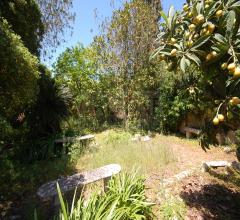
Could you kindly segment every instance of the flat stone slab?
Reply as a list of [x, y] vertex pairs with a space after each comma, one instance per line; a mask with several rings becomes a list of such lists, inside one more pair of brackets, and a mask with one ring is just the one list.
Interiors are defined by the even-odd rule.
[[90, 134], [88, 135], [86, 135], [79, 137], [76, 138], [77, 141], [85, 140], [89, 139], [93, 139], [95, 136]]
[[138, 141], [145, 142], [152, 140], [151, 139], [147, 134], [147, 136], [143, 136], [136, 134], [138, 135], [136, 135], [130, 140], [134, 141]]
[[142, 142], [146, 142], [151, 140], [152, 139], [148, 136], [142, 136], [144, 137], [140, 137], [142, 138], [140, 139]]
[[194, 169], [189, 169], [191, 170], [186, 170], [179, 173], [170, 178], [166, 179], [163, 180], [163, 186], [167, 186], [171, 184], [173, 184], [178, 181], [180, 181], [187, 177], [188, 177], [193, 174], [194, 170], [195, 171]]
[[204, 172], [208, 172], [210, 168], [226, 167], [230, 167], [231, 165], [231, 163], [227, 161], [211, 161], [207, 162], [203, 162], [202, 165], [202, 171]]
[[80, 187], [97, 181], [103, 179], [109, 178], [114, 175], [118, 174], [121, 170], [121, 166], [117, 164], [111, 164], [93, 170], [87, 171], [63, 178], [58, 179], [47, 183], [43, 185], [38, 189], [37, 194], [41, 199], [52, 197], [57, 195], [56, 183], [57, 184], [58, 183], [60, 187], [62, 193], [73, 190], [77, 187]]
[[87, 135], [76, 137], [66, 137], [61, 139], [57, 139], [56, 138], [55, 143], [59, 143], [74, 142], [84, 140], [92, 139], [96, 136], [90, 134], [88, 135]]
[[229, 147], [224, 147], [223, 150], [225, 153], [230, 153], [235, 151], [233, 148]]
[[195, 129], [196, 128], [185, 127], [184, 130], [186, 133], [186, 137], [187, 139], [191, 138], [192, 134], [192, 133], [198, 135], [201, 133], [201, 130]]
[[208, 161], [210, 162], [205, 162], [205, 164], [209, 167], [217, 168], [218, 167], [222, 167], [231, 166], [231, 163], [227, 161]]
[[240, 169], [240, 163], [236, 161], [231, 162], [225, 161], [208, 161], [210, 162], [206, 162], [202, 163], [202, 170], [203, 172], [207, 172], [211, 169], [209, 168], [227, 167], [231, 167], [239, 171]]
[[199, 135], [201, 132], [201, 130], [193, 128], [187, 127], [186, 128], [185, 126], [184, 131], [187, 132], [193, 133]]

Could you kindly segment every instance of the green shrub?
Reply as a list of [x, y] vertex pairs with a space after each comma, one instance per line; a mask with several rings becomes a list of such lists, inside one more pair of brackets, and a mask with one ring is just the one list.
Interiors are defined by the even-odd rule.
[[179, 123], [186, 117], [187, 113], [192, 112], [199, 115], [203, 115], [207, 108], [210, 108], [210, 105], [207, 99], [208, 92], [203, 85], [203, 78], [198, 70], [194, 69], [191, 71], [187, 71], [184, 73], [169, 73], [164, 77], [163, 82], [160, 86], [159, 89], [160, 94], [159, 99], [159, 104], [155, 111], [156, 111], [155, 120], [159, 123], [157, 127], [159, 131], [166, 133], [172, 132], [176, 132], [178, 129]]
[[36, 98], [37, 92], [37, 80], [39, 76], [38, 67], [38, 61], [37, 57], [33, 56], [25, 46], [20, 37], [14, 33], [7, 20], [3, 19], [0, 15], [0, 58], [0, 88], [1, 86], [0, 95], [0, 114], [10, 120], [15, 116], [23, 112], [23, 108], [24, 109], [32, 104]]
[[125, 132], [119, 131], [120, 132], [114, 131], [112, 131], [110, 130], [105, 141], [107, 145], [113, 145], [113, 146], [121, 144], [126, 144], [130, 141], [131, 135], [129, 132]]
[[60, 199], [61, 209], [59, 215], [56, 219], [63, 220], [86, 220], [115, 219], [151, 219], [153, 216], [151, 207], [153, 204], [146, 202], [145, 192], [144, 179], [136, 176], [136, 172], [130, 174], [126, 174], [126, 173], [113, 177], [109, 183], [108, 190], [106, 193], [101, 195], [95, 192], [90, 198], [87, 202], [83, 201], [82, 197], [78, 200], [75, 206], [74, 205], [75, 196], [74, 196], [72, 205], [70, 211], [67, 206], [63, 201], [63, 199], [58, 185], [59, 201]]

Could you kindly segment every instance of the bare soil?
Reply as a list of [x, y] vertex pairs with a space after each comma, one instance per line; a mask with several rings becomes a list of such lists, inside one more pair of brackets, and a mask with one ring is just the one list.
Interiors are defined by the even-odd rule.
[[[161, 204], [161, 199], [159, 196], [160, 187], [164, 187], [164, 191], [168, 192], [172, 195], [181, 198], [187, 206], [187, 214], [185, 218], [187, 220], [207, 220], [211, 219], [222, 220], [229, 219], [234, 220], [240, 219], [240, 173], [229, 169], [219, 168], [208, 173], [202, 173], [200, 169], [202, 161], [225, 160], [230, 162], [236, 160], [237, 160], [234, 152], [230, 153], [225, 153], [222, 147], [213, 147], [206, 152], [194, 141], [181, 140], [175, 137], [170, 145], [177, 159], [176, 165], [177, 169], [171, 169], [170, 165], [163, 174], [159, 175], [156, 173], [150, 173], [146, 181], [146, 185], [148, 189], [147, 194], [149, 200], [155, 202], [159, 207]], [[190, 176], [185, 178], [180, 181], [177, 181], [170, 185], [164, 186], [161, 184], [163, 179], [169, 178], [174, 175], [182, 171], [188, 170], [191, 169], [195, 169], [194, 173]]]

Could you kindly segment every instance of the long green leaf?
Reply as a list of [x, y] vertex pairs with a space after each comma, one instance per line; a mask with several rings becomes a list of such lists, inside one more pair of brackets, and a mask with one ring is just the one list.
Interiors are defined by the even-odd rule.
[[223, 44], [226, 44], [227, 43], [227, 39], [225, 37], [218, 33], [216, 33], [213, 38], [219, 42]]
[[183, 56], [180, 61], [180, 66], [181, 70], [185, 73], [186, 69], [186, 60], [185, 56]]
[[64, 202], [60, 188], [58, 183], [55, 185], [57, 185], [57, 189], [59, 201], [60, 201], [61, 209], [63, 213], [64, 220], [68, 220], [69, 219], [68, 216], [65, 203]]
[[194, 49], [196, 49], [200, 47], [208, 41], [211, 36], [204, 36], [200, 37], [196, 42], [194, 42], [191, 48], [191, 50]]
[[226, 39], [227, 37], [230, 43], [232, 40], [232, 38], [234, 30], [236, 15], [235, 11], [231, 10], [233, 11], [231, 11], [228, 13], [227, 22]]
[[195, 54], [191, 53], [187, 53], [186, 56], [191, 60], [197, 64], [199, 67], [201, 65], [201, 61]]
[[173, 23], [175, 12], [174, 6], [172, 5], [169, 10], [168, 15], [168, 26], [169, 30], [172, 30], [173, 26]]
[[166, 23], [168, 22], [168, 18], [164, 11], [161, 11], [160, 14], [162, 18], [163, 18]]
[[238, 1], [234, 3], [229, 7], [232, 8], [234, 8], [232, 9], [240, 7], [240, 2]]

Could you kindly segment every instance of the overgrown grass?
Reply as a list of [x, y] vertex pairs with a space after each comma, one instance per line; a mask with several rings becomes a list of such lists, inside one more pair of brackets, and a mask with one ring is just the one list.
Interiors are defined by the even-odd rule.
[[138, 168], [141, 173], [145, 174], [149, 172], [159, 172], [164, 169], [166, 165], [175, 163], [176, 159], [171, 149], [166, 145], [159, 145], [159, 143], [155, 138], [147, 142], [133, 141], [132, 138], [133, 136], [128, 132], [120, 130], [109, 130], [97, 135], [96, 140], [98, 145], [96, 150], [81, 157], [78, 161], [77, 165], [77, 169], [81, 170], [84, 169], [89, 169], [99, 167], [108, 164], [113, 163], [117, 163], [121, 165], [123, 169], [127, 171], [131, 171], [133, 167]]

